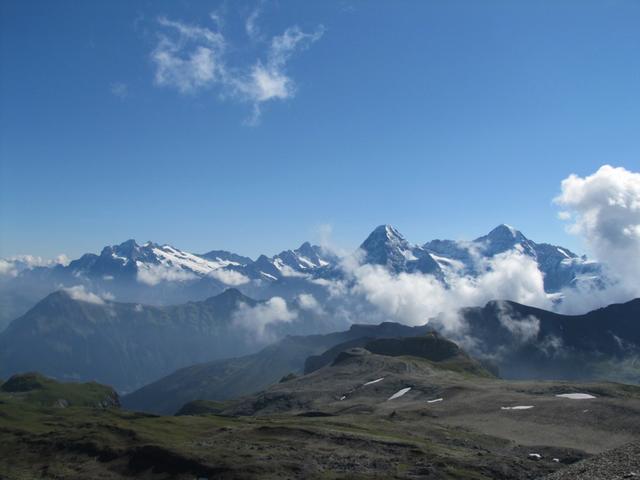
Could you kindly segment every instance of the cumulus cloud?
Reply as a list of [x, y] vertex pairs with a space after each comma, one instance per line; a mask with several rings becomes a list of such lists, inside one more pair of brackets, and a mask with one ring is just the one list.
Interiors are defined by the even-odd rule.
[[2, 259], [0, 259], [0, 276], [7, 276], [14, 277], [24, 270], [29, 270], [38, 267], [51, 267], [57, 265], [68, 265], [69, 259], [66, 255], [62, 254], [53, 259], [45, 259], [39, 256], [27, 255], [18, 255]]
[[233, 286], [237, 286], [245, 284], [251, 280], [249, 278], [237, 271], [222, 268], [211, 271], [208, 275], [218, 280], [227, 285]]
[[199, 278], [193, 273], [182, 269], [161, 264], [151, 265], [145, 265], [139, 268], [137, 274], [137, 280], [141, 283], [153, 286], [163, 281], [187, 281]]
[[440, 315], [448, 329], [455, 330], [459, 328], [457, 312], [460, 307], [482, 305], [491, 300], [498, 299], [505, 299], [545, 308], [551, 308], [551, 302], [544, 290], [543, 276], [532, 258], [516, 250], [501, 253], [477, 265], [480, 273], [476, 276], [452, 276], [448, 278], [448, 285], [445, 285], [433, 275], [417, 273], [393, 273], [383, 266], [365, 264], [356, 266], [345, 264], [353, 281], [348, 293], [359, 295], [378, 310], [382, 317], [376, 320], [393, 320], [412, 325], [421, 325], [426, 323], [432, 318]]
[[304, 272], [300, 272], [287, 265], [282, 264], [277, 268], [279, 269], [281, 274], [285, 277], [293, 277], [304, 278], [310, 276]]
[[100, 296], [87, 290], [84, 285], [79, 285], [62, 289], [73, 299], [79, 301], [95, 304], [101, 305], [105, 303], [103, 298]]
[[[558, 295], [548, 295], [544, 289], [544, 277], [534, 258], [517, 249], [501, 253], [488, 258], [485, 252], [472, 248], [467, 250], [473, 263], [473, 271], [467, 272], [455, 265], [445, 269], [446, 282], [442, 282], [432, 275], [417, 273], [394, 273], [383, 266], [363, 263], [361, 253], [345, 257], [340, 265], [345, 277], [336, 280], [316, 279], [311, 281], [327, 288], [329, 300], [352, 312], [360, 320], [364, 314], [371, 322], [391, 320], [411, 325], [423, 324], [437, 316], [451, 332], [458, 332], [462, 327], [457, 311], [465, 306], [480, 306], [491, 300], [509, 300], [550, 310], [558, 310], [569, 313], [580, 313], [612, 303], [640, 296], [640, 283], [637, 276], [640, 271], [640, 174], [605, 165], [595, 173], [584, 178], [572, 175], [562, 182], [562, 193], [554, 201], [563, 208], [558, 217], [570, 222], [570, 231], [583, 236], [598, 260], [604, 264], [604, 271], [600, 273], [598, 265], [580, 260], [583, 269], [571, 286], [562, 292], [562, 300], [558, 303]], [[506, 310], [509, 304], [503, 304], [500, 320], [503, 326], [517, 338], [525, 341], [538, 335], [539, 323], [536, 318], [516, 318]]]
[[324, 310], [320, 304], [312, 294], [303, 293], [297, 296], [297, 302], [301, 310], [309, 311], [319, 315], [323, 314]]
[[640, 283], [637, 276], [640, 271], [640, 173], [632, 172], [624, 168], [604, 165], [593, 174], [583, 177], [573, 174], [561, 182], [561, 194], [554, 201], [563, 208], [563, 217], [569, 222], [568, 229], [571, 233], [581, 236], [597, 259], [605, 265], [608, 281], [605, 290], [597, 293], [598, 287], [588, 286], [585, 298], [594, 293], [609, 298], [608, 302], [627, 300], [634, 296], [640, 296]]
[[17, 271], [14, 267], [13, 263], [9, 261], [4, 259], [0, 259], [0, 276], [16, 276], [18, 272]]
[[293, 321], [297, 318], [297, 312], [289, 310], [286, 301], [280, 297], [274, 297], [264, 302], [259, 303], [254, 306], [250, 306], [242, 302], [234, 313], [233, 318], [233, 323], [252, 332], [256, 340], [261, 341], [274, 340], [268, 331], [269, 326], [281, 323], [289, 323]]
[[287, 72], [287, 64], [294, 53], [304, 50], [323, 35], [324, 30], [321, 26], [309, 34], [296, 26], [288, 28], [281, 34], [265, 40], [261, 34], [257, 22], [261, 10], [255, 9], [246, 20], [245, 27], [248, 36], [252, 39], [266, 44], [264, 53], [254, 60], [237, 65], [231, 64], [228, 53], [230, 43], [221, 30], [222, 21], [219, 13], [211, 15], [215, 27], [211, 28], [186, 23], [161, 17], [158, 21], [161, 30], [157, 46], [152, 53], [151, 58], [156, 67], [155, 80], [156, 85], [176, 88], [180, 93], [191, 93], [210, 88], [217, 88], [223, 97], [233, 97], [252, 105], [252, 114], [247, 123], [254, 124], [258, 122], [263, 104], [273, 100], [282, 100], [292, 98], [296, 91], [295, 83]]

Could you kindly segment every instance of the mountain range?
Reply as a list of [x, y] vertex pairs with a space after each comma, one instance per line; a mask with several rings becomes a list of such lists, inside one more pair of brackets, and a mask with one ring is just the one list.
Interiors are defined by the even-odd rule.
[[[458, 334], [453, 335], [488, 371], [507, 379], [535, 379], [612, 380], [640, 384], [640, 298], [626, 303], [613, 305], [578, 316], [561, 315], [512, 302], [492, 301], [481, 307], [461, 309], [459, 313], [463, 326]], [[375, 353], [379, 350], [374, 340], [382, 338], [417, 337], [434, 330], [452, 336], [436, 318], [424, 326], [410, 327], [390, 322], [374, 325], [352, 325], [349, 330], [323, 335], [289, 336], [252, 355], [194, 365], [179, 370], [124, 397], [122, 404], [129, 408], [163, 414], [174, 413], [185, 402], [199, 400], [222, 401], [253, 393], [270, 385], [289, 374], [299, 375], [308, 374], [332, 364], [342, 351], [362, 346]], [[525, 338], [521, 332], [535, 322], [535, 329]]]
[[186, 403], [197, 400], [207, 400], [222, 401], [255, 392], [277, 382], [288, 374], [302, 374], [306, 360], [338, 346], [342, 349], [351, 342], [388, 337], [405, 337], [422, 335], [429, 331], [427, 327], [411, 327], [389, 322], [378, 325], [352, 325], [348, 330], [321, 335], [295, 336], [288, 336], [254, 354], [188, 366], [123, 397], [123, 405], [133, 410], [165, 414], [173, 414]]
[[[266, 303], [248, 298], [235, 289], [229, 289], [221, 294], [202, 301], [169, 306], [155, 306], [107, 301], [72, 290], [62, 290], [49, 295], [8, 327], [0, 336], [0, 377], [6, 377], [18, 372], [35, 371], [63, 380], [89, 381], [93, 380], [112, 385], [122, 392], [131, 391], [172, 372], [177, 369], [197, 363], [251, 353], [262, 347], [273, 338], [281, 338], [288, 334], [330, 331], [340, 327], [310, 311], [298, 308], [294, 302], [288, 306], [296, 315], [287, 317], [288, 321], [267, 326], [259, 332], [237, 315], [243, 312], [251, 319], [259, 314]], [[252, 314], [254, 308], [258, 313]]]
[[[323, 280], [333, 280], [344, 277], [340, 257], [325, 248], [305, 242], [297, 249], [283, 251], [271, 257], [261, 255], [256, 260], [223, 250], [214, 250], [201, 254], [190, 253], [171, 246], [148, 242], [140, 245], [132, 239], [117, 245], [105, 247], [99, 255], [88, 253], [66, 265], [30, 266], [18, 260], [3, 260], [6, 267], [0, 281], [0, 330], [46, 295], [61, 288], [81, 285], [94, 293], [123, 302], [134, 302], [156, 305], [165, 305], [202, 300], [223, 292], [227, 287], [235, 287], [252, 298], [265, 299], [277, 295], [291, 301], [302, 293], [311, 293], [321, 298], [327, 298], [327, 290], [322, 285]], [[544, 288], [551, 295], [580, 282], [598, 282], [602, 274], [600, 265], [565, 248], [529, 240], [519, 231], [507, 225], [500, 225], [487, 234], [471, 241], [433, 240], [420, 245], [411, 243], [391, 225], [382, 225], [373, 230], [359, 247], [361, 262], [387, 267], [393, 273], [430, 273], [446, 285], [448, 275], [478, 275], [482, 262], [504, 252], [515, 250], [533, 259], [544, 276]]]

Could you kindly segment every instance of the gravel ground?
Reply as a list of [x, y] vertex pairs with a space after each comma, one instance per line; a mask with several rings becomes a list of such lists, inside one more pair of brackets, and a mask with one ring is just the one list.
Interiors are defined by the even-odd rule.
[[603, 453], [577, 463], [565, 469], [563, 469], [549, 476], [545, 477], [546, 480], [618, 480], [623, 479], [640, 480], [640, 442], [634, 442], [612, 450]]

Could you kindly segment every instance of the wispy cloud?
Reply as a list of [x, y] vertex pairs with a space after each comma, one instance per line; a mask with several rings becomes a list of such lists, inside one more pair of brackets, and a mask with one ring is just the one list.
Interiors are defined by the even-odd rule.
[[[71, 287], [62, 289], [74, 300], [89, 303], [101, 305], [105, 303], [104, 298], [94, 293], [89, 291], [82, 285], [79, 285]], [[106, 299], [111, 301], [112, 296]]]
[[174, 88], [183, 94], [191, 94], [210, 89], [217, 89], [222, 98], [232, 98], [251, 105], [253, 111], [246, 123], [255, 125], [259, 121], [263, 104], [269, 101], [292, 99], [296, 93], [296, 84], [287, 71], [287, 65], [294, 54], [304, 50], [323, 36], [324, 28], [320, 26], [310, 33], [302, 31], [298, 26], [289, 27], [282, 34], [265, 39], [257, 24], [260, 13], [259, 7], [250, 13], [245, 22], [246, 35], [263, 46], [263, 52], [251, 61], [245, 61], [238, 65], [231, 65], [227, 52], [238, 48], [222, 32], [223, 21], [220, 12], [211, 14], [211, 28], [161, 17], [157, 20], [160, 30], [157, 44], [151, 55], [155, 68], [155, 85]]
[[259, 39], [261, 36], [261, 32], [259, 27], [257, 23], [259, 17], [261, 13], [261, 7], [254, 8], [248, 16], [245, 22], [245, 29], [247, 36], [251, 39]]
[[277, 99], [283, 100], [294, 97], [296, 93], [296, 87], [292, 78], [287, 74], [286, 69], [287, 62], [296, 51], [304, 50], [311, 44], [320, 39], [324, 32], [323, 27], [319, 27], [315, 32], [305, 33], [296, 26], [287, 29], [283, 34], [272, 38], [265, 62], [259, 60], [253, 65], [249, 76], [236, 80], [236, 87], [240, 94], [247, 97], [253, 103], [253, 113], [249, 123], [256, 123], [259, 119], [261, 112], [261, 105], [265, 102]]
[[111, 94], [118, 98], [123, 99], [127, 97], [128, 97], [129, 92], [128, 91], [128, 87], [125, 83], [121, 82], [115, 82], [110, 85], [110, 90]]
[[222, 34], [203, 27], [195, 26], [162, 17], [158, 19], [158, 24], [166, 30], [159, 37], [159, 42], [152, 54], [152, 59], [156, 66], [155, 83], [160, 86], [174, 87], [182, 93], [190, 93], [209, 86], [221, 80], [225, 74], [222, 57], [226, 44]]

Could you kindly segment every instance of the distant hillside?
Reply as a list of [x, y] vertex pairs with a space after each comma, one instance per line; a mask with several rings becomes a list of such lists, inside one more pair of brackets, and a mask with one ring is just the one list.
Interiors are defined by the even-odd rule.
[[[75, 299], [67, 291], [59, 291], [48, 296], [23, 316], [15, 320], [0, 336], [0, 377], [27, 371], [38, 371], [58, 379], [82, 381], [94, 380], [111, 385], [122, 391], [131, 391], [187, 365], [254, 352], [266, 343], [266, 339], [258, 338], [252, 329], [235, 324], [233, 316], [240, 304], [252, 307], [261, 304], [235, 290], [230, 289], [221, 294], [201, 302], [193, 302], [174, 306], [160, 307], [104, 301], [96, 302]], [[296, 319], [268, 331], [278, 338], [290, 332], [322, 331], [322, 325], [316, 324], [314, 315], [301, 313]]]
[[603, 379], [633, 383], [640, 383], [640, 298], [621, 304], [615, 304], [580, 315], [563, 315], [513, 302], [493, 301], [482, 307], [460, 309], [459, 315], [462, 326], [455, 332], [446, 332], [444, 324], [437, 319], [431, 320], [430, 325], [459, 342], [474, 356], [490, 359], [499, 366], [501, 377], [517, 379]]
[[93, 382], [89, 383], [62, 383], [35, 372], [13, 375], [0, 386], [0, 400], [8, 398], [25, 402], [32, 405], [47, 407], [57, 407], [61, 408], [72, 407], [87, 407], [100, 408], [119, 407], [120, 403], [118, 394], [110, 387]]
[[277, 382], [288, 373], [303, 373], [306, 359], [310, 356], [322, 353], [333, 346], [352, 340], [385, 337], [422, 335], [427, 331], [427, 327], [409, 327], [392, 323], [385, 323], [378, 325], [354, 325], [347, 331], [324, 335], [290, 336], [252, 355], [191, 366], [179, 370], [130, 394], [123, 397], [123, 405], [128, 409], [168, 414], [174, 413], [185, 403], [195, 400], [224, 400], [255, 392]]
[[[484, 307], [462, 309], [459, 314], [464, 327], [455, 332], [446, 332], [441, 321], [434, 319], [426, 326], [411, 328], [387, 322], [377, 326], [354, 326], [348, 331], [323, 336], [289, 337], [253, 355], [187, 367], [124, 397], [123, 402], [127, 408], [162, 413], [173, 413], [183, 404], [193, 400], [225, 400], [257, 391], [277, 382], [288, 373], [311, 373], [332, 363], [340, 353], [350, 348], [361, 347], [391, 356], [396, 348], [403, 354], [421, 356], [420, 348], [426, 348], [424, 341], [412, 345], [411, 340], [394, 340], [393, 337], [416, 337], [434, 329], [440, 330], [445, 336], [452, 335], [479, 362], [479, 367], [505, 378], [524, 379], [564, 379], [583, 380], [598, 379], [640, 383], [639, 345], [640, 341], [640, 299], [619, 305], [614, 305], [579, 316], [567, 316], [510, 302], [490, 302]], [[376, 337], [391, 339], [375, 341]], [[441, 348], [448, 344], [439, 342]]]

